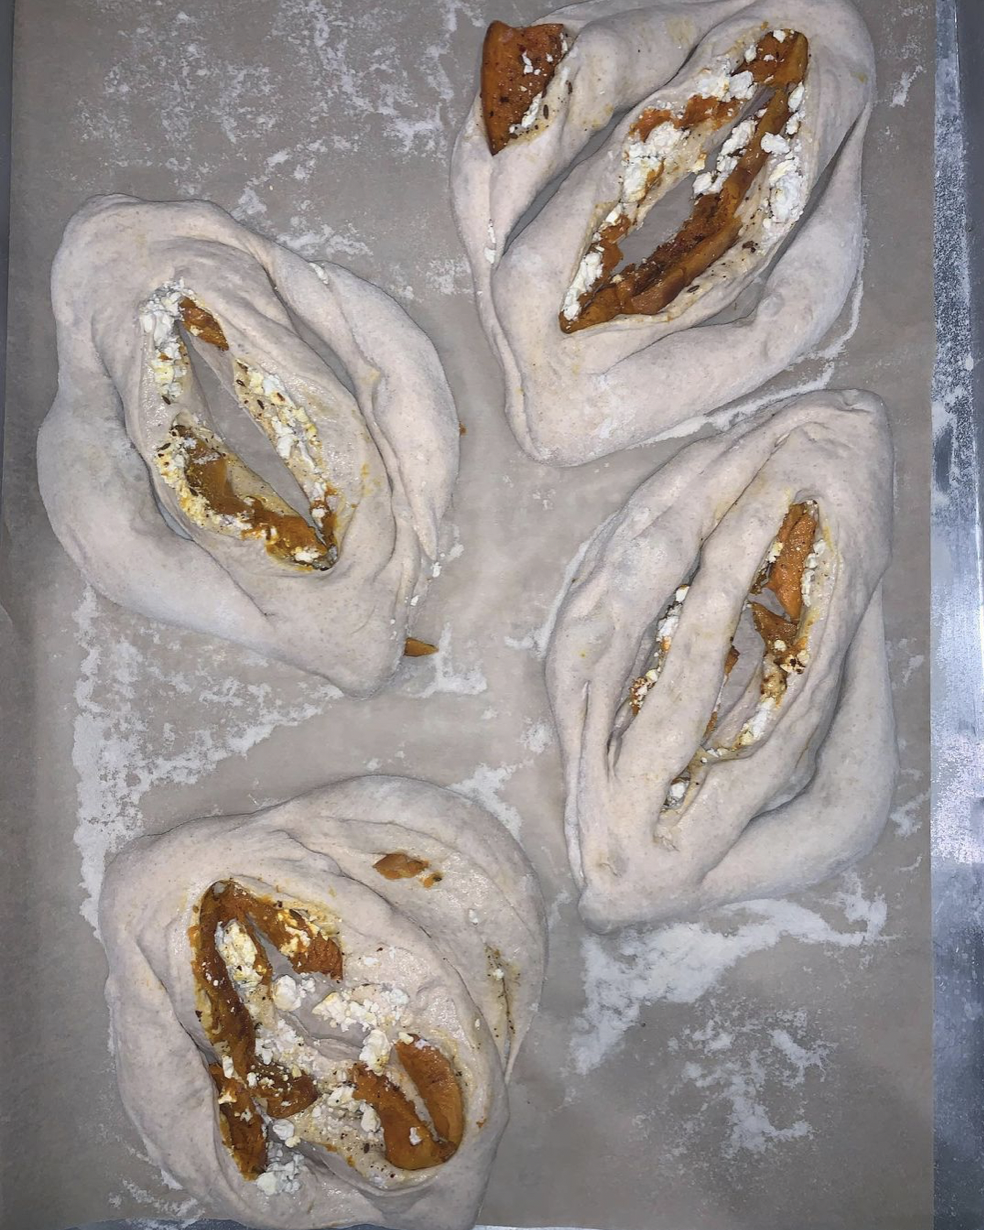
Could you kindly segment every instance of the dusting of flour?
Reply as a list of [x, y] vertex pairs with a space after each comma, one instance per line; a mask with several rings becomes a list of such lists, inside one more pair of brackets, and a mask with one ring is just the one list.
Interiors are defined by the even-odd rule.
[[[225, 758], [243, 755], [280, 725], [294, 726], [322, 711], [326, 703], [342, 695], [331, 684], [313, 677], [302, 678], [292, 693], [274, 692], [267, 682], [243, 682], [223, 668], [224, 645], [218, 641], [208, 656], [192, 649], [184, 659], [146, 652], [165, 637], [183, 638], [173, 630], [137, 623], [131, 632], [109, 637], [98, 596], [87, 586], [74, 615], [76, 637], [84, 655], [75, 692], [77, 711], [74, 723], [73, 764], [78, 775], [78, 812], [74, 839], [81, 856], [81, 882], [86, 895], [80, 911], [98, 933], [97, 907], [105, 866], [129, 840], [146, 831], [145, 796], [157, 786], [196, 783]], [[166, 711], [168, 701], [194, 697], [203, 709], [201, 720], [186, 725], [152, 717], [143, 699], [151, 692], [159, 699], [158, 709]]]
[[518, 810], [500, 796], [502, 788], [510, 780], [517, 770], [518, 765], [501, 765], [497, 767], [481, 764], [467, 779], [454, 783], [451, 788], [481, 804], [499, 820], [515, 838], [519, 839], [522, 826], [522, 818]]
[[771, 949], [786, 939], [845, 948], [859, 948], [882, 938], [888, 912], [883, 896], [866, 897], [855, 872], [842, 877], [842, 888], [831, 897], [831, 904], [840, 911], [847, 926], [840, 927], [817, 912], [791, 900], [762, 900], [725, 908], [715, 916], [716, 921], [677, 922], [654, 930], [629, 928], [611, 938], [586, 934], [582, 942], [586, 1008], [573, 1024], [571, 1050], [573, 1069], [582, 1076], [619, 1052], [628, 1031], [637, 1024], [644, 1006], [660, 1002], [694, 1004], [711, 990], [726, 971], [751, 954]]

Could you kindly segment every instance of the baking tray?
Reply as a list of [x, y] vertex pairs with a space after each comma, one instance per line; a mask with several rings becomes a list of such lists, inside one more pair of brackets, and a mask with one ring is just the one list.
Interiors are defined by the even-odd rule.
[[935, 959], [935, 1129], [936, 1223], [948, 1230], [978, 1230], [984, 1223], [984, 825], [984, 644], [982, 640], [982, 550], [981, 462], [984, 457], [984, 241], [984, 6], [977, 0], [938, 0], [936, 290], [938, 347], [933, 410], [934, 440], [932, 550], [933, 920]]
[[[11, 730], [12, 760], [10, 772], [18, 777], [18, 788], [14, 796], [16, 805], [24, 804], [18, 817], [23, 827], [30, 823], [44, 823], [50, 827], [50, 842], [54, 844], [68, 841], [78, 801], [74, 785], [69, 791], [61, 782], [47, 782], [49, 757], [51, 763], [63, 763], [71, 759], [72, 753], [71, 721], [44, 723], [31, 708], [29, 682], [31, 671], [44, 664], [45, 654], [70, 659], [77, 651], [76, 647], [64, 647], [50, 642], [46, 644], [37, 638], [33, 640], [28, 636], [13, 645], [13, 652], [8, 659], [9, 671], [4, 676], [5, 700], [22, 695], [25, 701], [23, 709], [23, 729]], [[70, 185], [54, 203], [44, 198], [33, 203], [22, 198], [19, 204], [20, 212], [19, 220], [23, 237], [25, 216], [32, 207], [40, 212], [46, 210], [62, 215], [61, 220], [68, 215], [65, 211], [75, 207], [85, 194], [71, 177], [75, 175], [79, 185], [85, 185], [87, 191], [118, 187], [142, 191], [147, 195], [162, 194], [180, 190], [183, 194], [195, 190], [214, 196], [225, 203], [236, 198], [246, 178], [235, 180], [227, 172], [225, 179], [219, 173], [196, 190], [190, 186], [191, 175], [186, 164], [178, 157], [179, 166], [176, 173], [155, 176], [155, 167], [132, 162], [126, 165], [122, 175], [124, 182], [114, 181], [110, 163], [105, 163], [101, 175], [79, 171], [80, 160], [73, 160], [70, 168], [64, 169], [56, 160], [58, 150], [57, 141], [47, 138], [70, 123], [70, 117], [63, 113], [51, 115], [49, 131], [40, 131], [40, 139], [30, 148], [21, 150], [27, 172], [35, 177], [34, 181], [55, 187], [59, 175]], [[18, 1086], [12, 1090], [14, 1096], [7, 1104], [11, 1106], [23, 1105], [31, 1093], [31, 1064], [23, 1058], [34, 1054], [48, 1057], [53, 1071], [64, 1075], [79, 1072], [79, 1084], [86, 1088], [99, 1086], [91, 1070], [79, 1071], [79, 1063], [74, 1046], [76, 1021], [46, 1022], [42, 1045], [32, 1052], [30, 1038], [23, 1042], [17, 1030], [29, 1031], [44, 1006], [42, 1002], [31, 1002], [28, 994], [26, 1001], [5, 1006], [4, 1014], [11, 1025], [16, 1044], [12, 1051], [16, 1061], [8, 1065], [9, 1073], [5, 1078]], [[42, 403], [46, 397], [50, 401], [51, 383], [50, 357], [53, 353], [46, 306], [34, 298], [18, 298], [15, 302], [15, 312], [21, 313], [18, 322], [20, 340], [30, 345], [32, 354], [44, 356], [49, 366], [35, 374], [36, 387], [32, 388], [22, 372], [14, 394], [19, 413], [11, 418], [11, 430], [18, 435], [17, 448], [25, 451], [29, 416], [43, 410]], [[877, 1053], [879, 1040], [884, 1042], [886, 1034], [894, 1034], [896, 1038], [903, 1037], [904, 1031], [895, 1019], [879, 1021], [866, 1013], [864, 1018], [864, 1049], [860, 1056], [865, 1061], [856, 1069], [847, 1069], [847, 1076], [841, 1070], [832, 1070], [825, 1087], [815, 1068], [807, 1067], [806, 1076], [812, 1096], [820, 1096], [828, 1108], [835, 1099], [835, 1091], [849, 1087], [849, 1078], [865, 1080], [871, 1071], [877, 1069], [877, 1064], [871, 1064], [872, 1056]], [[797, 978], [803, 978], [802, 968], [797, 972], [797, 965], [803, 966], [802, 957], [794, 951], [792, 958], [778, 946], [764, 955], [761, 951], [742, 964], [747, 967], [732, 983], [741, 995], [752, 1001], [760, 988], [776, 975], [790, 980], [792, 1003], [797, 995]], [[855, 996], [858, 1004], [864, 1007], [863, 995], [869, 980], [879, 978], [882, 996], [886, 982], [893, 976], [897, 977], [901, 967], [890, 963], [879, 965], [877, 944], [872, 944], [869, 956], [873, 963], [858, 975], [853, 969], [853, 960], [842, 967], [835, 961], [815, 961], [818, 968], [817, 977], [825, 980], [822, 985], [827, 992], [836, 996], [838, 979], [842, 974], [849, 987], [845, 994]], [[151, 13], [163, 5], [138, 4], [136, 0], [85, 0], [84, 4], [76, 0], [25, 0], [19, 6], [21, 22], [27, 22], [26, 14], [32, 14], [35, 22], [39, 20], [38, 14], [44, 13], [54, 22], [61, 10], [70, 8], [78, 12], [90, 3], [94, 17], [101, 15], [104, 20], [107, 14], [115, 14], [121, 23], [132, 20], [134, 11]], [[74, 886], [62, 886], [63, 897], [27, 903], [31, 924], [37, 936], [37, 951], [43, 954], [45, 962], [55, 965], [62, 971], [63, 955], [55, 950], [52, 917], [59, 914], [58, 906], [63, 913], [77, 912], [76, 894], [72, 891]], [[93, 1110], [88, 1131], [80, 1134], [75, 1130], [65, 1132], [61, 1147], [77, 1148], [79, 1178], [84, 1177], [84, 1171], [97, 1163], [100, 1156], [99, 1132], [105, 1130], [101, 1117], [109, 1105], [106, 1095], [103, 1093], [92, 1101]], [[920, 1078], [928, 1068], [928, 1063], [922, 1063], [923, 1047], [929, 1036], [928, 1017], [923, 1011], [925, 998], [922, 985], [912, 987], [913, 998], [916, 1003], [916, 1021], [912, 1029], [913, 1038], [903, 1040], [908, 1054], [916, 1056], [918, 1061], [913, 1066], [913, 1080], [905, 1090], [911, 1097], [914, 1092], [919, 1095], [921, 1108], [924, 1082]], [[78, 598], [78, 581], [70, 567], [66, 565], [58, 549], [45, 542], [45, 565], [51, 566], [51, 581], [46, 597], [51, 609], [55, 609], [61, 602], [70, 608]], [[101, 972], [101, 953], [88, 951], [79, 954], [84, 978], [88, 980], [89, 993], [80, 1001], [78, 1019], [80, 1032], [100, 1025], [102, 1011], [98, 983]], [[244, 805], [240, 796], [250, 783], [243, 784], [242, 764], [230, 767], [221, 765], [210, 783], [206, 806], [233, 811]], [[911, 87], [912, 100], [918, 100], [921, 107], [926, 105], [928, 66], [911, 66], [897, 78], [885, 83], [890, 100], [894, 89], [903, 97], [899, 106], [904, 106]], [[642, 477], [655, 463], [644, 454], [637, 453], [617, 460], [613, 464], [613, 471], [619, 471], [618, 485], [612, 486], [610, 499], [614, 506], [620, 502], [631, 486], [631, 477]], [[873, 356], [858, 355], [856, 351], [838, 371], [837, 382], [844, 383], [853, 380], [879, 388], [879, 367]], [[719, 1178], [712, 1183], [703, 1176], [708, 1185], [705, 1189], [709, 1196], [722, 1198], [721, 1215], [729, 1225], [749, 1226], [762, 1224], [762, 1218], [756, 1218], [746, 1209], [744, 1213], [732, 1211], [726, 1202], [730, 1179], [726, 1167]], [[333, 234], [326, 236], [326, 241], [332, 245], [328, 250], [345, 263], [350, 263], [358, 270], [368, 254], [359, 252], [352, 228], [339, 227]], [[21, 287], [25, 286], [24, 265], [28, 258], [40, 269], [50, 259], [54, 226], [49, 223], [46, 229], [30, 230], [31, 242], [37, 245], [28, 252], [14, 253], [21, 256], [20, 266]], [[460, 46], [460, 33], [477, 18], [488, 12], [489, 5], [471, 3], [466, 0], [441, 5], [443, 11], [460, 22], [459, 31], [450, 31], [447, 45]], [[911, 1118], [907, 1113], [907, 1107], [904, 1102], [897, 1108], [899, 1133], [903, 1136], [909, 1135], [908, 1150], [903, 1146], [900, 1156], [915, 1160], [920, 1179], [920, 1194], [922, 1190], [923, 1158], [919, 1151], [913, 1149], [913, 1135], [925, 1126], [912, 1122], [912, 1132], [909, 1131]], [[884, 1140], [872, 1139], [870, 1143], [871, 1150], [880, 1160], [880, 1171], [875, 1177], [866, 1207], [871, 1213], [881, 1198], [881, 1187], [886, 1181], [884, 1159], [891, 1156], [893, 1145]], [[759, 1196], [759, 1208], [763, 1214], [769, 1209], [770, 1203], [786, 1211], [786, 1218], [792, 1219], [795, 1202], [801, 1197], [809, 1203], [810, 1191], [805, 1189], [802, 1193], [791, 1190], [799, 1185], [787, 1181], [784, 1185], [785, 1204], [778, 1206], [768, 1186]], [[174, 823], [200, 812], [193, 809], [191, 801], [176, 790], [156, 818], [161, 824]], [[18, 635], [29, 621], [30, 612], [10, 575], [5, 580], [4, 601], [9, 603], [16, 617], [16, 628]], [[47, 48], [40, 44], [44, 41], [35, 38], [33, 45], [37, 59], [36, 72], [57, 86], [59, 73], [72, 69], [71, 65], [61, 65], [47, 58]], [[520, 3], [503, 4], [496, 7], [506, 20], [528, 19], [542, 11], [544, 4]], [[509, 782], [501, 792], [495, 782], [485, 779], [474, 784], [476, 789], [481, 788], [494, 798], [501, 793], [500, 804], [504, 799], [510, 807], [513, 802], [521, 809], [529, 806], [528, 798], [524, 804], [521, 795], [510, 794]], [[857, 1169], [845, 1146], [844, 1173], [840, 1176], [836, 1175], [836, 1168], [828, 1164], [826, 1180], [831, 1183], [831, 1171], [841, 1180], [845, 1189], [856, 1191], [861, 1187], [857, 1179]], [[259, 6], [264, 12], [280, 7], [313, 13], [325, 11], [333, 7], [318, 0], [294, 0], [289, 4], [266, 4]], [[410, 301], [410, 307], [425, 326], [433, 329], [440, 313], [424, 294], [422, 301]], [[688, 1007], [671, 1003], [661, 1005], [660, 1028], [667, 1029], [667, 1019], [686, 1024]], [[450, 267], [445, 271], [435, 266], [431, 271], [435, 278], [446, 276], [451, 293], [467, 296], [467, 288], [455, 284], [461, 280], [460, 269]], [[879, 134], [873, 131], [871, 135], [872, 161], [884, 169], [885, 163], [891, 161], [891, 157], [883, 139], [879, 141]], [[17, 899], [11, 892], [0, 894], [0, 919], [12, 925], [16, 922], [14, 904]], [[32, 882], [32, 865], [7, 869], [12, 887], [22, 888], [23, 884]], [[927, 1224], [928, 1216], [924, 1209], [925, 1202], [920, 1199], [915, 1200], [917, 1207], [903, 1224], [921, 1226]], [[869, 254], [869, 264], [885, 270], [885, 252], [878, 252], [878, 236], [876, 227], [872, 237], [874, 250]], [[926, 424], [922, 405], [918, 401], [908, 406], [909, 422], [919, 428]], [[508, 1167], [521, 1153], [514, 1142], [509, 1149], [502, 1152], [500, 1163], [503, 1168], [500, 1173], [508, 1173]], [[829, 892], [826, 898], [821, 893], [808, 895], [808, 902], [812, 910], [829, 909]], [[326, 210], [333, 221], [337, 221], [339, 214], [338, 198], [326, 197]], [[91, 1047], [86, 1052], [87, 1062], [106, 1063], [105, 1044], [101, 1040], [102, 1052], [94, 1053]], [[446, 99], [443, 105], [447, 113], [451, 115], [450, 123], [456, 124], [461, 108], [459, 95], [454, 105], [449, 107]], [[911, 735], [919, 735], [919, 722], [913, 722], [911, 713], [900, 715], [904, 725], [907, 721], [911, 747]], [[830, 1224], [851, 1225], [850, 1220], [845, 1221], [845, 1212], [843, 1208], [831, 1212]], [[902, 936], [910, 944], [915, 945], [923, 942], [926, 932], [924, 925], [920, 936], [916, 936], [914, 928]], [[452, 356], [451, 361], [455, 369], [452, 374], [468, 388], [468, 381], [463, 377], [462, 362]], [[150, 1225], [159, 1226], [167, 1223], [154, 1216], [152, 1222], [140, 1219], [127, 1224], [144, 1229]], [[915, 11], [926, 7], [924, 3], [909, 1], [898, 5], [899, 10]], [[472, 339], [482, 354], [476, 353], [475, 360], [480, 367], [484, 361], [481, 337], [475, 332]], [[515, 1117], [520, 1124], [529, 1120], [529, 1113], [523, 1105], [515, 1107]], [[889, 109], [897, 104], [886, 100], [882, 120], [899, 116]], [[660, 1213], [660, 1225], [674, 1226], [665, 1206]], [[56, 170], [53, 174], [43, 174], [45, 161], [55, 160]], [[263, 225], [263, 218], [249, 214], [252, 203], [247, 201], [247, 223], [253, 218], [257, 225]], [[493, 418], [490, 429], [501, 434], [505, 430], [498, 418]], [[98, 639], [89, 636], [86, 653], [99, 648]], [[470, 437], [474, 442], [473, 447], [477, 447], [479, 432], [473, 421]], [[44, 858], [44, 842], [36, 842], [36, 857]], [[617, 1211], [613, 1211], [612, 1223], [596, 1219], [592, 1224], [618, 1224]], [[860, 1103], [865, 1099], [858, 1095], [858, 1114], [863, 1118], [867, 1108]], [[168, 1], [166, 9], [176, 14], [182, 11], [177, 3], [172, 4]], [[370, 201], [366, 207], [367, 225], [372, 226], [372, 210]], [[682, 1230], [693, 1230], [682, 1215], [678, 1220]], [[445, 775], [439, 779], [449, 784], [458, 783], [458, 778]], [[591, 482], [601, 482], [600, 472], [590, 471]], [[915, 843], [916, 851], [920, 849], [918, 834], [910, 835], [908, 840]], [[65, 695], [64, 706], [69, 710], [73, 703], [72, 695]], [[827, 1144], [827, 1140], [819, 1140], [825, 1124], [818, 1125], [817, 1143]], [[57, 1106], [57, 1097], [49, 1097], [47, 1104], [52, 1107], [51, 1114]], [[465, 411], [474, 417], [476, 412], [474, 406], [465, 403]], [[115, 135], [125, 146], [127, 133], [121, 131]], [[859, 1215], [857, 1220], [871, 1224], [876, 1219]], [[487, 411], [491, 417], [498, 413], [495, 405], [490, 404]], [[95, 157], [99, 156], [100, 141], [93, 141]], [[39, 93], [36, 89], [29, 95], [37, 105]], [[918, 685], [919, 669], [913, 665], [914, 680]], [[87, 101], [83, 93], [78, 99], [80, 106], [86, 106]], [[557, 582], [561, 577], [563, 560], [557, 567]], [[121, 84], [119, 80], [108, 82], [117, 91]], [[36, 314], [29, 321], [25, 321], [24, 315], [27, 311]], [[687, 1182], [689, 1178], [685, 1175], [677, 1180], [678, 1186]], [[874, 1098], [868, 1100], [871, 1105], [882, 1091], [874, 1089]], [[187, 9], [193, 16], [196, 6], [188, 2]], [[882, 1002], [872, 991], [871, 1004]], [[38, 280], [35, 276], [31, 284], [36, 295]], [[813, 1217], [810, 1223], [814, 1225], [827, 1224]], [[808, 1146], [804, 1148], [804, 1156], [809, 1156], [813, 1150]], [[714, 1157], [704, 1160], [705, 1168], [714, 1162]], [[820, 949], [814, 949], [810, 955], [820, 958]], [[501, 1202], [498, 1203], [499, 1220], [503, 1220]], [[426, 777], [428, 765], [422, 765], [420, 771]], [[883, 34], [890, 24], [881, 20]], [[879, 884], [877, 874], [871, 883], [877, 888]], [[11, 1222], [9, 1230], [22, 1230]], [[372, 276], [380, 276], [370, 268], [366, 271]], [[40, 754], [37, 739], [43, 735]], [[692, 1021], [687, 1028], [694, 1030], [698, 1027]], [[551, 1171], [553, 1178], [561, 1178], [557, 1171]], [[215, 7], [203, 0], [202, 7]], [[178, 187], [160, 187], [166, 182]], [[824, 360], [816, 366], [823, 368], [828, 360]], [[281, 786], [271, 786], [271, 791], [279, 791]], [[915, 812], [905, 813], [910, 816], [918, 814], [918, 803]], [[897, 373], [890, 378], [898, 385]], [[91, 935], [87, 935], [88, 945], [92, 948]], [[55, 1230], [55, 1219], [51, 1220], [51, 1230]], [[466, 299], [459, 298], [456, 302], [460, 306]], [[795, 379], [800, 379], [805, 373], [798, 372]], [[877, 7], [869, 3], [866, 8], [873, 10]], [[195, 1223], [202, 1227], [215, 1223]], [[105, 117], [96, 116], [96, 121], [101, 122]], [[186, 638], [180, 643], [185, 646], [189, 643]], [[966, 1072], [957, 1081], [966, 1080]], [[885, 1116], [880, 1122], [888, 1123], [889, 1119]], [[186, 1221], [172, 1224], [191, 1225]], [[107, 143], [104, 139], [101, 147], [105, 150]], [[50, 613], [46, 609], [43, 613], [46, 619]], [[885, 852], [883, 847], [880, 857], [884, 860]], [[898, 1202], [894, 1207], [902, 1208], [902, 1202]], [[316, 783], [304, 781], [301, 786]], [[471, 71], [470, 64], [466, 70], [470, 77]], [[604, 1107], [599, 1107], [598, 1114], [603, 1113]], [[116, 616], [111, 613], [110, 618], [115, 622]], [[362, 219], [353, 214], [359, 224]], [[665, 449], [659, 457], [668, 455]], [[551, 1011], [557, 1012], [556, 1006], [551, 1006]], [[921, 708], [918, 715], [924, 714], [925, 710]], [[64, 1225], [64, 1218], [56, 1224]], [[812, 368], [805, 376], [811, 377]], [[960, 1012], [965, 1010], [961, 1001]], [[339, 3], [336, 8], [347, 7]], [[896, 595], [900, 589], [896, 583]], [[871, 1122], [879, 1122], [876, 1116]], [[316, 248], [311, 255], [318, 254]], [[119, 626], [126, 624], [125, 618]], [[122, 1225], [118, 1222], [106, 1224]], [[15, 320], [12, 312], [12, 326]], [[86, 54], [82, 50], [80, 58]], [[111, 1092], [109, 1100], [115, 1096]], [[161, 801], [159, 795], [155, 802]]]

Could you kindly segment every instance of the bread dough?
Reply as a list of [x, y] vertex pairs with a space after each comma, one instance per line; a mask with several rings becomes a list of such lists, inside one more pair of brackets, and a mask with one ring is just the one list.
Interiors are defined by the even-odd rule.
[[826, 878], [871, 849], [888, 815], [898, 767], [878, 584], [889, 559], [892, 476], [891, 444], [883, 407], [871, 393], [823, 393], [789, 401], [724, 435], [690, 445], [654, 474], [594, 536], [559, 614], [547, 658], [547, 682], [565, 764], [567, 841], [583, 918], [595, 930], [659, 920], [739, 900], [783, 894]]
[[[538, 1003], [544, 963], [544, 920], [536, 877], [516, 843], [486, 811], [452, 792], [406, 778], [353, 778], [251, 816], [196, 820], [162, 836], [138, 841], [111, 865], [100, 902], [100, 927], [109, 962], [108, 995], [121, 1096], [151, 1155], [214, 1215], [261, 1227], [303, 1228], [360, 1223], [425, 1230], [472, 1226], [507, 1112], [504, 1082]], [[263, 959], [235, 919], [212, 926], [222, 970], [258, 1027], [246, 1062], [230, 1043], [211, 1036], [217, 1014], [192, 965], [204, 942], [193, 933], [206, 895], [229, 886], [292, 911], [294, 930], [281, 955], [268, 941], [261, 947], [274, 964], [264, 983], [256, 976]], [[406, 1065], [416, 1042], [437, 1051], [453, 1072], [464, 1114], [456, 1133], [431, 1112], [420, 1128], [403, 1129], [402, 1149], [430, 1148], [428, 1122], [447, 1153], [440, 1129], [461, 1139], [447, 1161], [420, 1169], [394, 1165], [386, 1113], [370, 1113], [354, 1072], [359, 1065], [403, 1088], [415, 1107], [430, 1106], [421, 1080], [409, 1083]], [[267, 1155], [256, 1178], [245, 1178], [224, 1139], [223, 1115], [241, 1113], [244, 1091], [254, 1100], [249, 1115], [262, 1117]], [[314, 1073], [316, 1102], [290, 1115], [268, 1114], [259, 1096], [267, 1079], [255, 1056], [304, 1082]], [[314, 942], [339, 946], [342, 978], [307, 973], [295, 952], [315, 952], [303, 929], [315, 928]], [[310, 1142], [312, 1136], [333, 1144], [337, 1153]]]
[[458, 422], [443, 370], [430, 342], [390, 297], [337, 265], [315, 265], [237, 224], [222, 209], [204, 202], [152, 203], [115, 195], [91, 200], [70, 222], [54, 266], [52, 288], [59, 352], [59, 389], [38, 441], [41, 494], [56, 534], [87, 578], [107, 598], [157, 619], [226, 638], [323, 676], [353, 695], [371, 693], [393, 673], [403, 652], [411, 600], [424, 586], [458, 468]]
[[[864, 24], [848, 0], [806, 0], [653, 4], [639, 8], [618, 0], [562, 8], [541, 20], [564, 25], [570, 47], [538, 100], [539, 114], [493, 157], [477, 97], [458, 138], [452, 168], [454, 208], [472, 271], [482, 323], [504, 369], [506, 413], [520, 444], [535, 460], [572, 466], [653, 439], [746, 394], [802, 356], [823, 336], [838, 314], [858, 271], [862, 241], [860, 182], [862, 142], [874, 96], [874, 54]], [[594, 242], [608, 222], [637, 226], [652, 207], [647, 230], [622, 240], [637, 261], [674, 233], [689, 212], [721, 191], [721, 176], [753, 141], [738, 122], [714, 165], [710, 157], [728, 129], [681, 117], [690, 102], [743, 117], [763, 94], [748, 80], [773, 52], [755, 50], [776, 29], [788, 45], [794, 31], [807, 37], [809, 52], [803, 89], [790, 95], [790, 123], [769, 138], [769, 152], [738, 213], [741, 231], [726, 251], [655, 314], [622, 315], [566, 334], [559, 326], [577, 324], [579, 294], [601, 286], [601, 248]], [[641, 138], [640, 122], [662, 112], [672, 117]], [[625, 112], [596, 150], [590, 139]]]

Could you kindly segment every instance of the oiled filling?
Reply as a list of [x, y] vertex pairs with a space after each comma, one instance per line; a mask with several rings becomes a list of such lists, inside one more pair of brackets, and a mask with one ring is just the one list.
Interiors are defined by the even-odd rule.
[[512, 27], [496, 20], [488, 27], [483, 46], [481, 76], [481, 104], [490, 151], [494, 156], [514, 139], [534, 129], [539, 121], [549, 119], [549, 108], [543, 101], [543, 96], [568, 48], [564, 28], [561, 24], [548, 23], [526, 27]]
[[274, 559], [303, 570], [327, 571], [337, 562], [339, 547], [337, 535], [338, 493], [329, 481], [318, 433], [305, 411], [291, 400], [279, 378], [232, 357], [232, 387], [239, 402], [268, 438], [307, 496], [310, 521], [286, 501], [203, 424], [179, 407], [190, 373], [187, 349], [177, 327], [178, 322], [196, 339], [226, 353], [230, 347], [218, 319], [181, 287], [162, 287], [145, 306], [144, 327], [154, 334], [155, 351], [150, 368], [165, 403], [178, 408], [167, 437], [154, 454], [158, 473], [174, 493], [182, 513], [195, 524], [229, 536], [260, 541]]
[[[711, 737], [718, 724], [724, 690], [741, 656], [732, 639], [726, 658], [719, 694], [704, 731], [703, 740], [686, 769], [671, 784], [662, 811], [678, 810], [699, 785], [709, 763], [733, 758], [762, 738], [786, 693], [791, 677], [801, 674], [809, 663], [808, 636], [813, 616], [812, 601], [816, 572], [827, 547], [819, 529], [819, 509], [813, 501], [791, 504], [744, 603], [762, 645], [758, 703], [727, 747], [716, 744]], [[633, 716], [639, 713], [650, 691], [656, 686], [672, 644], [690, 586], [680, 586], [656, 627], [655, 644], [645, 671], [631, 683], [626, 703]], [[766, 590], [774, 597], [772, 605], [752, 600]]]
[[369, 1032], [357, 1060], [328, 1059], [279, 1017], [278, 1008], [298, 1009], [304, 995], [294, 976], [275, 978], [270, 952], [279, 953], [312, 995], [316, 976], [341, 984], [346, 964], [333, 921], [322, 909], [257, 895], [231, 879], [213, 884], [203, 895], [189, 936], [201, 1024], [217, 1057], [208, 1067], [216, 1088], [221, 1136], [243, 1176], [271, 1194], [291, 1188], [297, 1166], [278, 1159], [304, 1143], [336, 1153], [369, 1177], [398, 1178], [392, 1168], [409, 1171], [440, 1165], [456, 1152], [464, 1132], [464, 1101], [454, 1066], [437, 1046], [401, 1027], [394, 1042], [386, 1034], [399, 1024], [406, 997], [394, 988], [337, 988], [312, 1008], [313, 1013], [346, 1031], [352, 1025]]
[[[739, 214], [770, 153], [789, 145], [784, 133], [796, 134], [799, 122], [794, 113], [802, 98], [802, 85], [809, 59], [807, 38], [799, 32], [780, 30], [767, 33], [732, 69], [722, 97], [695, 93], [681, 109], [646, 108], [629, 131], [620, 198], [608, 211], [602, 225], [595, 231], [558, 317], [561, 329], [568, 334], [625, 315], [660, 313], [740, 240], [746, 221]], [[624, 256], [619, 242], [642, 222], [662, 180], [666, 156], [696, 129], [709, 137], [737, 117], [747, 104], [753, 111], [752, 117], [737, 125], [718, 157], [719, 174], [704, 176], [692, 213], [675, 235], [657, 247], [647, 259], [619, 268]], [[702, 153], [697, 169], [705, 165]], [[778, 217], [788, 220], [784, 209]]]

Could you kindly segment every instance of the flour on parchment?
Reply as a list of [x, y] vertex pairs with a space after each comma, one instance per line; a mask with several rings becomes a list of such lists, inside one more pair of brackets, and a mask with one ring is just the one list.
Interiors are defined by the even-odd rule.
[[[222, 641], [212, 641], [209, 654], [201, 653], [201, 640], [161, 626], [136, 622], [131, 631], [112, 636], [108, 631], [114, 622], [101, 616], [101, 599], [87, 586], [74, 616], [77, 640], [84, 654], [75, 694], [73, 764], [78, 775], [78, 812], [74, 839], [81, 856], [81, 880], [86, 895], [80, 912], [96, 930], [96, 908], [106, 863], [127, 843], [144, 832], [143, 798], [154, 788], [166, 785], [189, 785], [201, 779], [228, 757], [241, 756], [280, 726], [294, 726], [323, 711], [327, 702], [342, 696], [336, 688], [315, 676], [299, 677], [294, 687], [275, 689], [266, 682], [243, 682], [223, 666], [227, 654]], [[202, 707], [202, 718], [187, 725], [155, 720], [144, 701], [150, 691], [163, 700], [186, 696]], [[175, 646], [168, 658], [153, 652], [163, 643]]]

